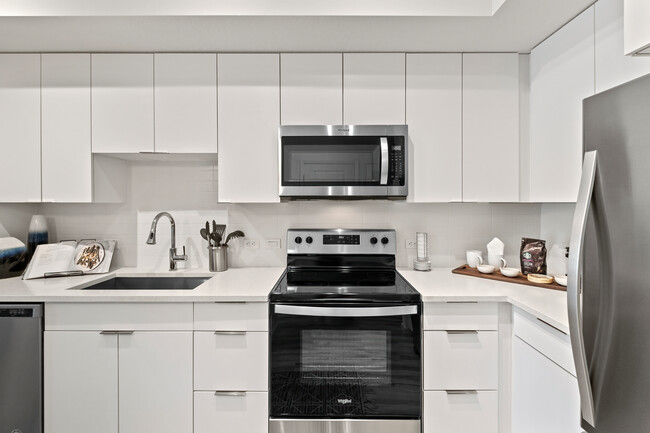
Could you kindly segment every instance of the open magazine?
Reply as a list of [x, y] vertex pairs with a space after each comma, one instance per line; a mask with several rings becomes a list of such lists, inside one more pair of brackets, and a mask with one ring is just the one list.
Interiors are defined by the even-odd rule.
[[22, 279], [30, 279], [65, 276], [105, 273], [109, 271], [116, 244], [115, 240], [83, 240], [79, 241], [64, 241], [54, 244], [44, 244], [38, 245], [31, 260], [23, 274]]

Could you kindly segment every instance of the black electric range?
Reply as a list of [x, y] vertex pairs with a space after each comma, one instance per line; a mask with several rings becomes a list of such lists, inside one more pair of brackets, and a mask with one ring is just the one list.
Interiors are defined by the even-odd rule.
[[396, 234], [394, 230], [314, 230], [301, 229], [287, 231], [287, 269], [270, 294], [270, 433], [301, 433], [307, 431], [339, 431], [354, 432], [383, 431], [389, 424], [392, 432], [419, 433], [421, 428], [421, 296], [395, 269]]

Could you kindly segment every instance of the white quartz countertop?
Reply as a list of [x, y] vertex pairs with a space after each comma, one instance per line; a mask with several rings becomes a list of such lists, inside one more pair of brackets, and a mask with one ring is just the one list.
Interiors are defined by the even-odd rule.
[[[202, 270], [155, 271], [132, 268], [124, 268], [101, 275], [25, 280], [18, 278], [0, 280], [0, 302], [205, 302], [228, 301], [267, 302], [269, 293], [285, 269], [276, 266], [266, 268], [232, 268], [226, 271], [215, 273]], [[209, 277], [210, 279], [192, 290], [80, 290], [86, 287], [113, 277], [113, 276], [126, 277]]]
[[429, 272], [402, 269], [398, 270], [410, 284], [421, 293], [423, 302], [473, 301], [484, 302], [509, 302], [568, 334], [568, 324], [566, 292], [538, 287], [473, 277], [464, 275], [452, 274], [452, 268], [436, 268]]
[[[232, 268], [224, 272], [212, 273], [205, 270], [181, 270], [173, 272], [125, 268], [101, 275], [28, 280], [17, 278], [0, 280], [0, 302], [209, 302], [226, 301], [267, 302], [269, 293], [284, 271], [281, 267], [262, 268]], [[398, 270], [421, 294], [424, 302], [470, 301], [487, 302], [509, 302], [568, 334], [568, 325], [566, 301], [566, 292], [453, 274], [450, 268], [437, 268], [429, 272], [421, 272], [405, 269]], [[121, 277], [138, 276], [171, 277], [185, 276], [210, 277], [209, 280], [192, 290], [80, 290], [90, 285], [117, 276]]]

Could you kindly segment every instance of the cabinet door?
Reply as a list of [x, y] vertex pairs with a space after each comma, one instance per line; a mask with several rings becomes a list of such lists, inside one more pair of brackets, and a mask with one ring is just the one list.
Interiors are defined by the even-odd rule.
[[194, 433], [268, 433], [268, 393], [264, 392], [194, 392], [194, 405], [195, 410], [194, 419]]
[[341, 124], [343, 109], [343, 85], [342, 54], [328, 53], [282, 53], [281, 58], [281, 123], [289, 125]]
[[592, 6], [542, 43], [532, 50], [530, 57], [530, 200], [536, 202], [572, 202], [576, 200], [581, 173], [582, 161], [582, 103], [583, 99], [594, 94], [594, 10]]
[[405, 53], [345, 53], [344, 58], [344, 123], [353, 125], [374, 124], [405, 124]]
[[650, 56], [624, 56], [624, 13], [623, 0], [599, 0], [595, 5], [595, 94], [644, 75], [650, 72]]
[[44, 337], [44, 433], [118, 433], [118, 362], [117, 335], [102, 335], [97, 331], [45, 331]]
[[156, 152], [181, 153], [217, 153], [217, 93], [216, 54], [154, 54], [155, 70], [155, 148]]
[[91, 137], [90, 54], [43, 54], [41, 58], [42, 88], [42, 201], [47, 202], [91, 202], [93, 181], [92, 170]]
[[409, 192], [408, 201], [419, 202], [445, 202], [462, 201], [462, 54], [406, 54], [406, 122], [409, 128]]
[[579, 425], [580, 417], [580, 403], [577, 382], [576, 378], [516, 336], [513, 345], [512, 432], [541, 433], [576, 433], [583, 432]]
[[128, 335], [119, 335], [119, 433], [139, 433], [147, 431], [161, 433], [192, 433], [192, 332], [139, 332]]
[[519, 59], [517, 54], [509, 53], [497, 54], [463, 54], [463, 201], [476, 202], [515, 202], [519, 200]]
[[92, 149], [94, 153], [133, 153], [154, 151], [154, 123], [153, 54], [91, 54], [92, 68]]
[[220, 202], [279, 202], [278, 186], [279, 182], [278, 161], [278, 130], [280, 119], [279, 54], [218, 54], [218, 92], [219, 152], [218, 193]]
[[0, 183], [0, 202], [36, 202], [41, 200], [41, 169], [40, 165], [41, 151], [40, 126], [40, 54], [0, 54], [0, 151], [2, 156], [0, 160], [0, 172], [2, 176]]

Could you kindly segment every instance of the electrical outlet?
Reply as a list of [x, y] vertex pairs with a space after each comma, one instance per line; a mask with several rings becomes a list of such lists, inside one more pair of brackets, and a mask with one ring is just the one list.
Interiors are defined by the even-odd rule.
[[281, 247], [281, 240], [278, 238], [274, 238], [270, 239], [267, 239], [263, 242], [265, 242], [265, 248], [270, 249], [280, 249]]
[[415, 239], [406, 239], [405, 243], [405, 247], [408, 249], [413, 249], [417, 248], [417, 244]]
[[244, 248], [251, 249], [255, 249], [259, 248], [259, 241], [258, 239], [248, 238], [244, 238]]

